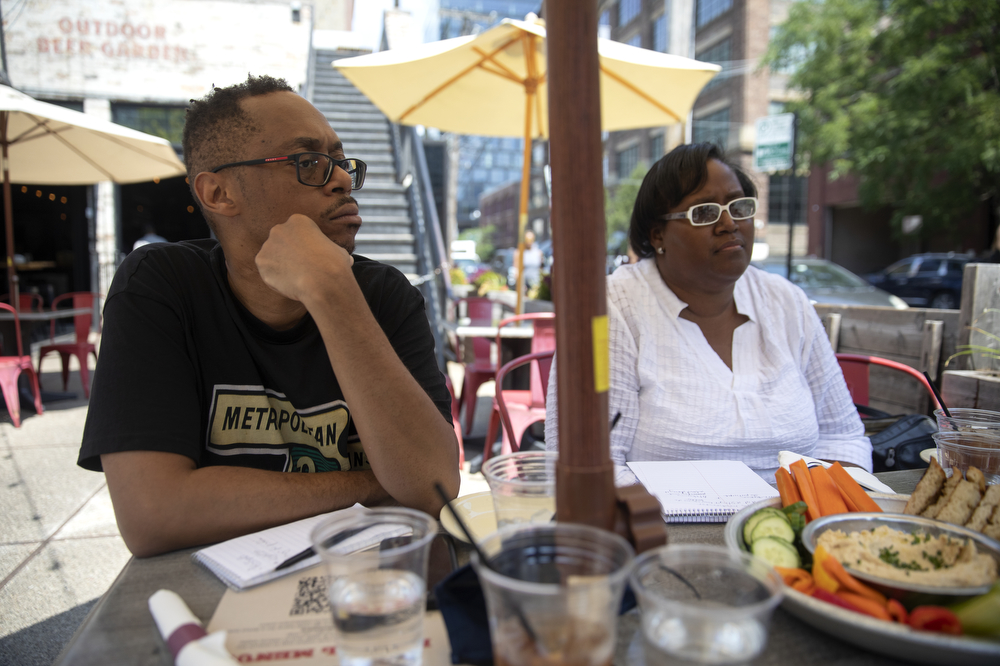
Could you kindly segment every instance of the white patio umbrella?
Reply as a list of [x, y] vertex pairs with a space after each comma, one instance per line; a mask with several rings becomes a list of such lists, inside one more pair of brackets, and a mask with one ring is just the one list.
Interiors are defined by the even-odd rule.
[[57, 185], [83, 185], [106, 181], [133, 183], [185, 175], [185, 168], [168, 141], [72, 110], [39, 101], [8, 86], [0, 85], [0, 149], [3, 161], [3, 178], [4, 212], [7, 247], [7, 267], [10, 295], [15, 293], [15, 277], [13, 259], [13, 225], [10, 182]]
[[[479, 135], [521, 137], [525, 139], [519, 222], [519, 259], [523, 254], [523, 240], [527, 219], [528, 186], [531, 138], [548, 138], [548, 110], [547, 65], [544, 22], [538, 19], [523, 21], [506, 19], [497, 26], [475, 36], [467, 36], [339, 60], [332, 64], [395, 123], [435, 127], [443, 131]], [[721, 69], [716, 65], [596, 38], [599, 52], [602, 130], [611, 131], [668, 125], [684, 120], [703, 86]], [[523, 270], [518, 271], [518, 313], [521, 305]]]

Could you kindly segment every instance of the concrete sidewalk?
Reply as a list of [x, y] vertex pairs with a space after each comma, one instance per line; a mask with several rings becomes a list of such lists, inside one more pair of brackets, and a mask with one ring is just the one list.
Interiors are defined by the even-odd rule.
[[[118, 532], [103, 474], [86, 471], [76, 465], [88, 404], [83, 395], [78, 369], [74, 362], [68, 390], [77, 394], [77, 399], [48, 402], [43, 415], [36, 415], [26, 403], [22, 409], [22, 427], [15, 430], [5, 409], [0, 405], [0, 598], [0, 664], [50, 665], [95, 602], [109, 587], [130, 556]], [[41, 382], [44, 391], [63, 391], [58, 356], [50, 354], [43, 364]]]

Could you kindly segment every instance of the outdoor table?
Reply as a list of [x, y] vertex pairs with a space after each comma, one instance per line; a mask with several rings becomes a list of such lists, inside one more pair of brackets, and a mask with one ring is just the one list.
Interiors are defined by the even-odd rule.
[[[38, 312], [19, 312], [18, 317], [20, 321], [22, 344], [25, 355], [30, 354], [31, 342], [31, 334], [37, 324], [80, 315], [94, 314], [93, 307], [53, 310], [45, 310]], [[0, 336], [3, 342], [2, 353], [6, 355], [16, 355], [16, 338], [13, 324], [15, 317], [13, 313], [5, 310], [0, 310]], [[76, 394], [69, 392], [57, 392], [41, 390], [41, 398], [43, 403], [76, 398]], [[33, 399], [26, 374], [22, 374], [19, 380], [19, 392], [22, 397], [22, 404], [31, 404]]]
[[[54, 663], [77, 666], [113, 664], [132, 664], [138, 666], [170, 666], [172, 660], [148, 610], [148, 597], [161, 588], [171, 589], [181, 596], [195, 615], [207, 625], [226, 589], [224, 583], [191, 559], [193, 548], [149, 558], [132, 558], [109, 589], [96, 604]], [[753, 664], [757, 666], [803, 663], [814, 664], [890, 665], [904, 663], [852, 646], [813, 628], [779, 608], [772, 619], [767, 649]], [[614, 664], [621, 666], [642, 663], [642, 646], [638, 612], [634, 610], [620, 616], [618, 641]], [[701, 523], [697, 524], [670, 524], [668, 530], [670, 543], [703, 543], [723, 545], [723, 523]], [[899, 493], [910, 494], [924, 470], [878, 473], [880, 479]], [[467, 546], [461, 543], [460, 561], [468, 559]]]

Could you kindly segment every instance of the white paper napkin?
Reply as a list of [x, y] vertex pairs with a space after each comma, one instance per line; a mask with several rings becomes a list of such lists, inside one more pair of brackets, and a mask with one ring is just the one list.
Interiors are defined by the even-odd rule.
[[200, 621], [195, 617], [182, 599], [172, 591], [161, 589], [149, 598], [149, 607], [159, 631], [173, 654], [176, 666], [226, 666], [239, 664], [225, 648], [226, 632], [222, 631], [207, 635]]

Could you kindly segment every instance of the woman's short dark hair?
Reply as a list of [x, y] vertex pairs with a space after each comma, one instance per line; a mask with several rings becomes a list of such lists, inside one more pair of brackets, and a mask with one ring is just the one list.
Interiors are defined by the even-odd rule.
[[667, 223], [659, 217], [677, 206], [684, 198], [701, 187], [706, 181], [708, 174], [708, 160], [715, 159], [731, 169], [739, 181], [745, 196], [757, 196], [756, 186], [746, 172], [728, 159], [722, 149], [713, 143], [697, 143], [678, 146], [653, 164], [643, 180], [633, 208], [629, 233], [630, 244], [639, 257], [652, 257], [655, 252], [650, 240], [650, 234], [657, 226]]

